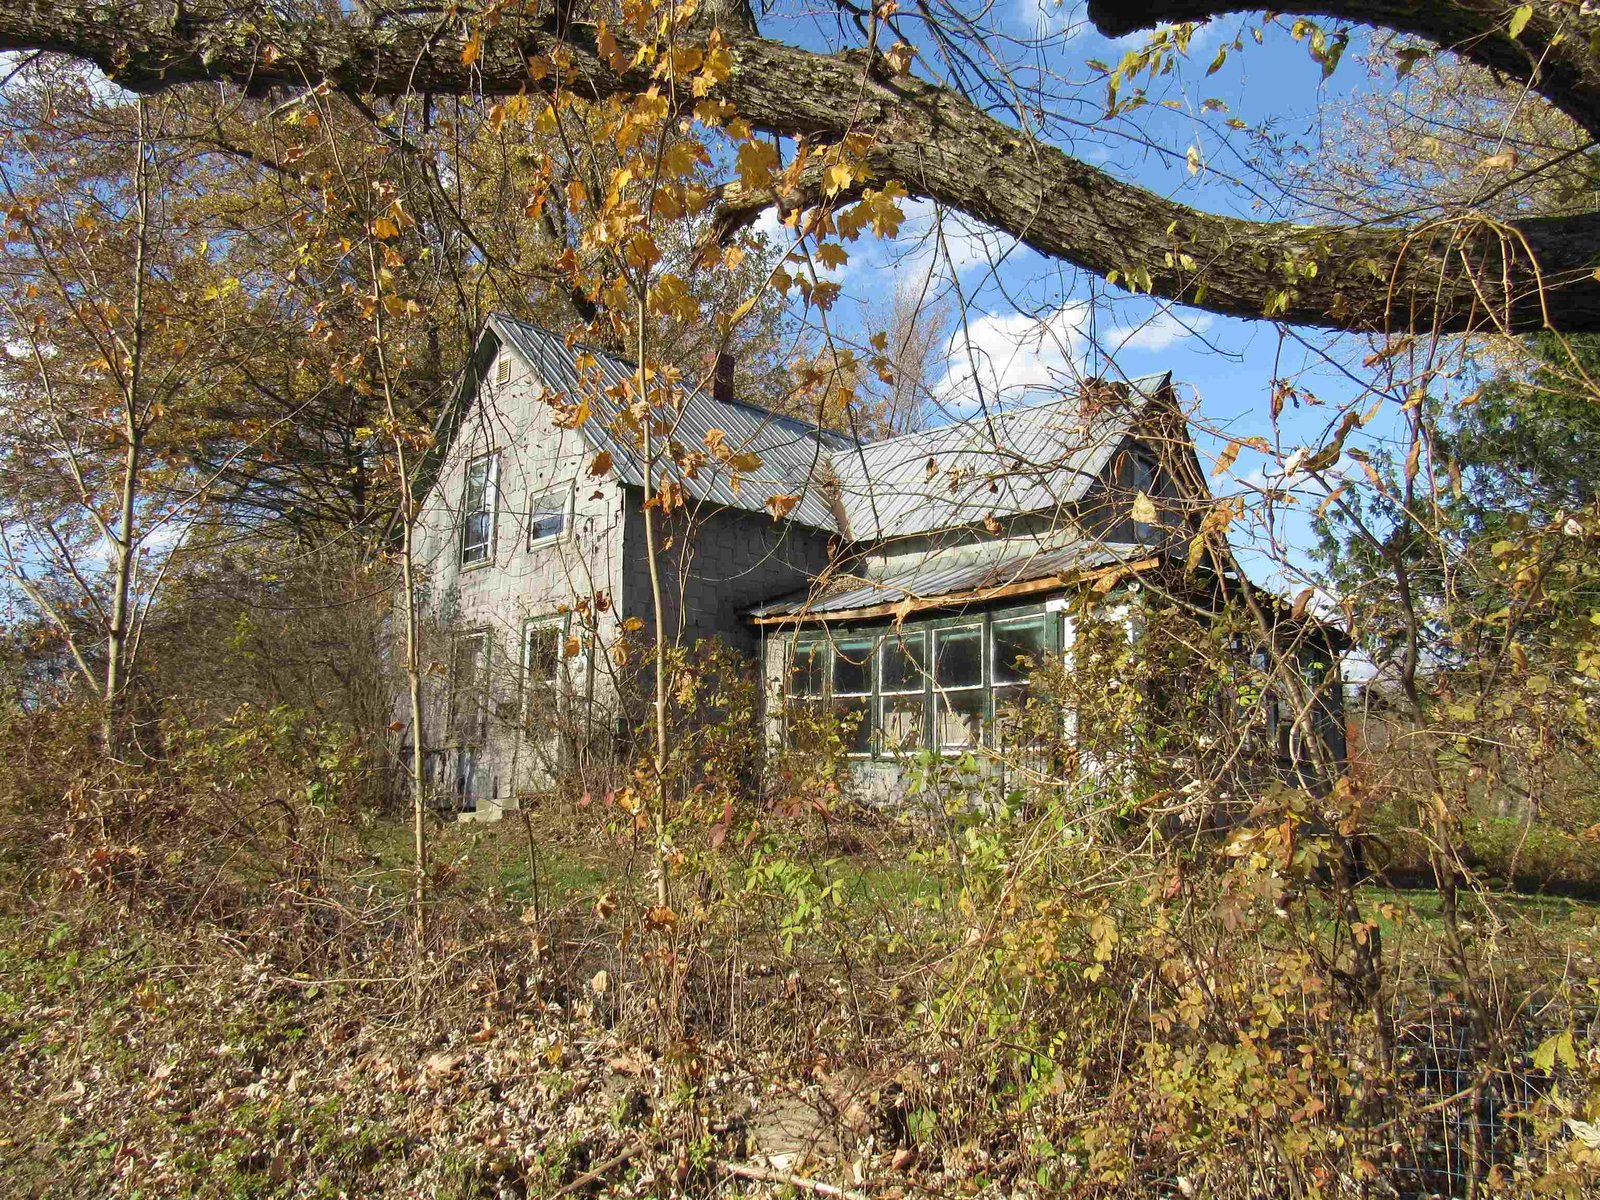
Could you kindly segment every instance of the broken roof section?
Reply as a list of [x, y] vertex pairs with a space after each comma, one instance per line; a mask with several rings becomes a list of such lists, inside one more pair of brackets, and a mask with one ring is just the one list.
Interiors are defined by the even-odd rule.
[[[982, 523], [986, 519], [1050, 512], [1081, 500], [1151, 401], [1170, 395], [1170, 374], [1158, 374], [1120, 385], [1098, 383], [1046, 403], [979, 416], [929, 430], [868, 443], [745, 403], [718, 400], [698, 388], [687, 387], [670, 436], [687, 450], [703, 449], [719, 429], [728, 456], [754, 455], [760, 464], [742, 472], [713, 457], [682, 483], [693, 500], [763, 513], [774, 496], [798, 497], [786, 519], [863, 543]], [[484, 352], [489, 336], [521, 357], [543, 384], [573, 406], [588, 401], [589, 416], [579, 427], [596, 451], [607, 451], [618, 479], [642, 487], [644, 474], [637, 429], [625, 408], [636, 366], [602, 350], [578, 344], [507, 314], [492, 315], [457, 403], [440, 418], [440, 442], [451, 441], [489, 361]]]
[[839, 573], [813, 590], [763, 604], [748, 614], [759, 623], [776, 623], [792, 617], [835, 618], [931, 607], [1025, 595], [1057, 588], [1108, 567], [1142, 568], [1155, 562], [1150, 547], [1078, 538], [1060, 544], [1025, 547], [1009, 541], [978, 543], [929, 554], [862, 562], [863, 573]]
[[1082, 500], [1147, 406], [1170, 392], [1170, 372], [1138, 378], [1126, 386], [1098, 383], [1045, 403], [976, 416], [957, 423], [853, 447], [835, 456], [842, 503], [855, 540], [874, 541], [981, 523], [987, 518], [1049, 512]]

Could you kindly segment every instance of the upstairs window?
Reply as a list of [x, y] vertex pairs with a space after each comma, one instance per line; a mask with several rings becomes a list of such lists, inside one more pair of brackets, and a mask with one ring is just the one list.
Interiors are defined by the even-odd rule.
[[[1141, 492], [1156, 503], [1160, 503], [1156, 495], [1157, 481], [1157, 472], [1154, 458], [1147, 448], [1141, 446], [1133, 451], [1128, 465], [1130, 499], [1134, 501]], [[1135, 541], [1143, 541], [1153, 536], [1156, 528], [1153, 523], [1133, 520], [1133, 534]]]
[[495, 523], [495, 509], [498, 478], [498, 457], [491, 453], [474, 458], [466, 465], [461, 520], [461, 564], [470, 565], [487, 562], [492, 554]]
[[511, 354], [502, 352], [499, 356], [496, 363], [495, 377], [496, 383], [503, 384], [509, 381], [511, 370]]
[[533, 497], [530, 503], [529, 522], [529, 546], [540, 544], [560, 538], [567, 529], [569, 512], [574, 496], [570, 487], [551, 490]]

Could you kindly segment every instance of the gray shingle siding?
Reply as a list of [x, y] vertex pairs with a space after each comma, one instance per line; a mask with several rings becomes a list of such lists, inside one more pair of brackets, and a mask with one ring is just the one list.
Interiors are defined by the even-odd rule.
[[[688, 537], [682, 519], [663, 523], [663, 545], [670, 536], [673, 546], [662, 555], [663, 596], [667, 637], [686, 645], [700, 639], [715, 637], [752, 656], [760, 640], [744, 614], [767, 599], [805, 588], [828, 565], [836, 539], [817, 530], [738, 509], [722, 509], [698, 515]], [[653, 613], [640, 490], [626, 487], [621, 584], [622, 606], [626, 614], [640, 617], [653, 633]]]

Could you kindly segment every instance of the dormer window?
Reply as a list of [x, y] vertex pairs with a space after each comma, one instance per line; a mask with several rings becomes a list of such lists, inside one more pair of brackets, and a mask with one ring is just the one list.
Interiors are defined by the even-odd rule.
[[529, 547], [560, 538], [566, 530], [574, 497], [572, 488], [562, 487], [533, 496], [530, 503], [529, 522]]
[[498, 467], [497, 456], [492, 453], [473, 458], [466, 466], [460, 530], [461, 536], [460, 562], [464, 565], [473, 565], [488, 561], [492, 554], [494, 533]]

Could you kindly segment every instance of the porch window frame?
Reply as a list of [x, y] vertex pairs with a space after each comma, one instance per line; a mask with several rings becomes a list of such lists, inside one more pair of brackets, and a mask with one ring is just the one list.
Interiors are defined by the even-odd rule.
[[[986, 626], [989, 708], [987, 745], [1002, 754], [1010, 750], [1036, 749], [1036, 746], [1006, 746], [1001, 743], [1000, 715], [1007, 701], [1019, 697], [1024, 704], [1032, 686], [1031, 674], [1044, 664], [1036, 660], [1025, 678], [999, 683], [1000, 670], [999, 647], [995, 634], [996, 629], [1010, 626], [1035, 624], [1040, 630], [1040, 657], [1061, 653], [1062, 639], [1057, 631], [1063, 622], [1051, 619], [1052, 614], [1042, 607], [1025, 613], [992, 614]], [[1007, 669], [1016, 670], [1013, 662]]]
[[[874, 760], [897, 762], [927, 749], [930, 728], [929, 711], [929, 693], [931, 676], [930, 647], [933, 640], [931, 629], [920, 623], [908, 628], [891, 626], [882, 632], [875, 649], [874, 660], [876, 690], [873, 699], [872, 743]], [[885, 689], [884, 658], [894, 644], [914, 637], [921, 642], [921, 677], [917, 689]], [[886, 735], [887, 703], [916, 696], [920, 703], [920, 743], [910, 750], [889, 745]]]
[[[920, 620], [908, 619], [898, 630], [892, 622], [864, 625], [813, 623], [788, 636], [785, 650], [782, 697], [785, 715], [784, 739], [788, 744], [787, 707], [797, 701], [824, 704], [832, 711], [833, 656], [838, 642], [865, 638], [873, 642], [870, 715], [872, 719], [871, 753], [850, 753], [851, 760], [901, 765], [909, 756], [932, 749], [947, 757], [993, 750], [990, 735], [996, 718], [992, 665], [994, 624], [1043, 619], [1043, 654], [1058, 655], [1070, 653], [1074, 623], [1071, 616], [1049, 606], [1047, 596], [1027, 604], [989, 610], [952, 612]], [[935, 657], [939, 636], [952, 630], [980, 626], [981, 687], [966, 688], [983, 692], [984, 736], [977, 745], [960, 747], [935, 745], [939, 695]], [[918, 747], [898, 751], [888, 748], [882, 735], [883, 698], [917, 694], [912, 692], [884, 692], [883, 687], [882, 655], [897, 633], [919, 634], [924, 638], [923, 735]], [[823, 651], [820, 667], [822, 691], [800, 697], [792, 692], [793, 667], [801, 645], [819, 645]], [[1074, 715], [1063, 713], [1064, 730], [1073, 727]]]
[[[878, 649], [884, 639], [882, 629], [871, 626], [830, 630], [826, 641], [827, 647], [826, 700], [827, 712], [838, 714], [840, 700], [860, 700], [866, 726], [865, 749], [846, 748], [846, 757], [861, 760], [871, 760], [877, 757], [874, 719], [878, 697]], [[835, 685], [835, 667], [841, 643], [861, 644], [865, 646], [866, 691], [838, 692]]]
[[[988, 743], [988, 733], [993, 723], [992, 700], [988, 662], [991, 642], [990, 627], [990, 613], [984, 612], [936, 629], [933, 641], [929, 675], [933, 709], [928, 738], [930, 748], [946, 756], [955, 757], [984, 750]], [[953, 634], [967, 632], [975, 628], [978, 634], [978, 684], [944, 686], [940, 681], [940, 659], [942, 643]], [[943, 715], [942, 698], [946, 695], [969, 695], [975, 692], [979, 695], [979, 727], [977, 739], [969, 743], [946, 743], [939, 730]]]

